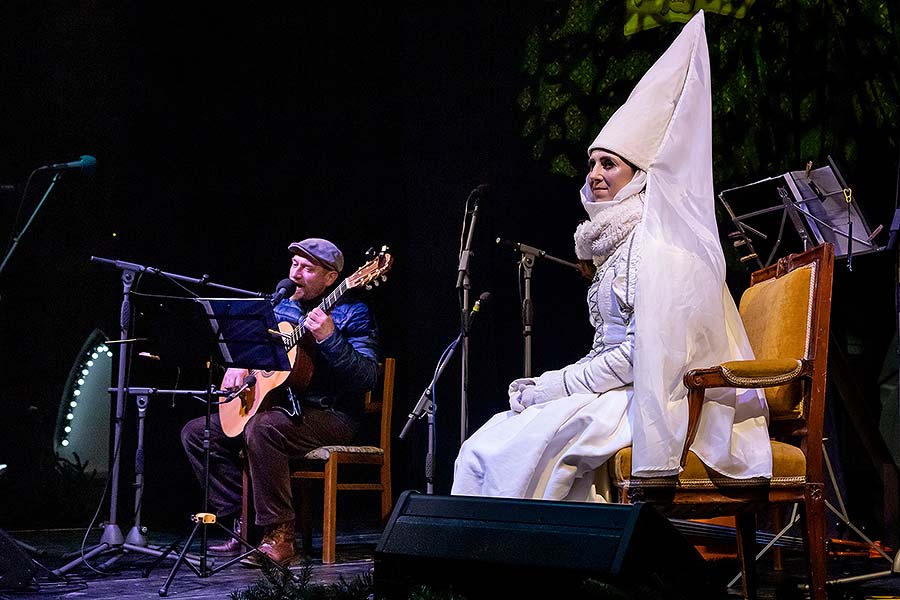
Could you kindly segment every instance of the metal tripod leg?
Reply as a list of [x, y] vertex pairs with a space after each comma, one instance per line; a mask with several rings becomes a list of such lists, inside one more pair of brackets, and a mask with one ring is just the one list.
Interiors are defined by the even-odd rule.
[[825, 505], [873, 549], [893, 565], [890, 570], [875, 573], [836, 579], [827, 581], [828, 585], [858, 582], [890, 576], [900, 574], [900, 550], [893, 558], [884, 552], [882, 548], [867, 536], [849, 520], [841, 493], [836, 484], [836, 480], [828, 454], [825, 450], [823, 444], [825, 463], [835, 490], [840, 510], [836, 508], [826, 500]]
[[110, 500], [109, 519], [104, 525], [100, 543], [88, 551], [80, 554], [79, 558], [53, 571], [54, 575], [60, 575], [93, 557], [109, 550], [121, 548], [125, 540], [117, 523], [118, 491], [120, 464], [120, 451], [125, 409], [125, 393], [127, 362], [130, 351], [131, 310], [130, 295], [137, 270], [123, 267], [121, 275], [123, 286], [123, 296], [120, 313], [120, 336], [121, 344], [119, 349], [116, 394], [116, 409], [115, 413], [112, 460], [110, 466]]
[[[208, 577], [240, 561], [251, 554], [256, 553], [271, 565], [282, 572], [286, 579], [299, 580], [288, 568], [274, 561], [256, 547], [230, 529], [218, 522], [215, 515], [211, 513], [197, 513], [190, 518], [196, 523], [185, 541], [182, 549], [165, 582], [159, 590], [159, 596], [163, 597], [167, 596], [169, 588], [186, 555], [198, 532], [201, 531], [201, 549], [198, 568], [188, 562], [189, 568], [199, 577], [203, 578]], [[218, 566], [210, 567], [207, 563], [207, 533], [206, 527], [210, 525], [215, 525], [227, 534], [240, 541], [247, 551]], [[144, 571], [143, 576], [148, 577], [150, 572], [172, 551], [180, 544], [182, 540], [177, 540], [149, 567]]]
[[[838, 487], [832, 464], [823, 439], [822, 451], [827, 470], [840, 510], [825, 499], [825, 506], [872, 548], [888, 561], [892, 563], [892, 570], [870, 574], [837, 579], [826, 581], [828, 585], [856, 582], [888, 576], [900, 574], [900, 551], [892, 558], [850, 521], [839, 486]], [[798, 505], [794, 503], [791, 517], [788, 523], [756, 556], [756, 560], [762, 557], [774, 544], [780, 538], [800, 519], [797, 511]], [[729, 583], [728, 588], [734, 585], [742, 578], [739, 572], [736, 577]]]
[[[168, 552], [150, 545], [145, 534], [146, 529], [141, 524], [142, 499], [144, 486], [144, 438], [146, 413], [149, 402], [149, 393], [136, 393], [136, 403], [138, 411], [137, 442], [135, 453], [135, 481], [134, 485], [135, 493], [135, 521], [127, 536], [123, 539], [117, 526], [105, 526], [102, 542], [75, 560], [53, 571], [57, 575], [61, 575], [79, 564], [107, 551], [116, 551], [115, 555], [98, 565], [99, 570], [105, 571], [114, 565], [128, 552], [138, 553], [156, 557], [161, 560]], [[107, 534], [113, 532], [116, 536], [114, 541], [106, 541]], [[198, 565], [198, 559], [188, 556], [187, 560]]]
[[[775, 545], [777, 541], [783, 537], [794, 525], [799, 520], [798, 505], [794, 504], [792, 508], [792, 512], [787, 524], [759, 551], [755, 557], [755, 560], [759, 560], [769, 549]], [[732, 587], [741, 579], [742, 575], [740, 571], [729, 583], [726, 587]]]

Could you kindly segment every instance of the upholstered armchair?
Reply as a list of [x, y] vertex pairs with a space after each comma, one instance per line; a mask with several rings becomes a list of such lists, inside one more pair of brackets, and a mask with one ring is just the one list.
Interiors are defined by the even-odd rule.
[[[751, 284], [740, 300], [739, 311], [756, 358], [752, 360], [734, 361], [689, 371], [683, 379], [688, 392], [689, 416], [687, 439], [681, 459], [682, 472], [676, 477], [638, 478], [631, 475], [631, 448], [622, 449], [606, 465], [619, 503], [648, 502], [669, 517], [702, 518], [734, 514], [744, 597], [755, 598], [756, 585], [755, 566], [756, 513], [763, 509], [799, 504], [809, 569], [810, 595], [815, 600], [826, 599], [825, 501], [822, 446], [829, 325], [834, 256], [833, 245], [824, 244], [805, 252], [790, 255], [751, 275]], [[707, 389], [727, 387], [743, 389], [764, 388], [769, 408], [773, 469], [772, 479], [734, 480], [711, 470], [690, 451]]]

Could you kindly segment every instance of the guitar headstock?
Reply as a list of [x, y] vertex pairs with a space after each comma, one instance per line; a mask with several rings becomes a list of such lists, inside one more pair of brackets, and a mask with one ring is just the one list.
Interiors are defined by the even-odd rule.
[[386, 280], [386, 274], [392, 266], [393, 258], [388, 251], [388, 246], [382, 246], [381, 250], [376, 253], [372, 248], [366, 255], [373, 257], [345, 280], [348, 289], [361, 286], [365, 286], [370, 290], [372, 285], [377, 285], [382, 281]]

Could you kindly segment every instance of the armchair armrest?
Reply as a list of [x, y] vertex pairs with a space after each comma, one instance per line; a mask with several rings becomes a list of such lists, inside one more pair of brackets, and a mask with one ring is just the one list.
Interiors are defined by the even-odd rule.
[[726, 387], [742, 389], [762, 388], [783, 385], [802, 377], [809, 377], [812, 372], [812, 363], [805, 359], [760, 359], [750, 360], [729, 361], [713, 367], [693, 369], [684, 374], [683, 382], [688, 391], [689, 419], [686, 438], [681, 458], [681, 466], [684, 467], [689, 450], [695, 438], [699, 425], [699, 420], [706, 389]]

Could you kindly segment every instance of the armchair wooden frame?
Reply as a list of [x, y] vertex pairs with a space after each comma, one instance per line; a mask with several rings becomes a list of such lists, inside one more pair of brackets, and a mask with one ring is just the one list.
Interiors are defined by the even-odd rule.
[[[809, 571], [810, 597], [814, 600], [826, 600], [825, 502], [822, 442], [834, 253], [832, 244], [823, 244], [807, 251], [782, 258], [776, 263], [752, 274], [750, 287], [741, 299], [741, 314], [757, 359], [731, 362], [689, 371], [683, 379], [688, 392], [689, 418], [687, 437], [681, 458], [682, 474], [671, 477], [643, 478], [631, 477], [631, 448], [622, 449], [609, 463], [609, 475], [622, 503], [648, 502], [670, 517], [703, 518], [734, 514], [744, 598], [755, 598], [757, 580], [755, 572], [756, 513], [763, 509], [799, 504]], [[696, 435], [707, 388], [767, 389], [770, 413], [770, 432], [773, 455], [773, 479], [736, 480], [710, 470], [689, 449]], [[784, 350], [783, 329], [806, 337], [799, 341], [799, 354], [781, 354], [772, 348]]]

